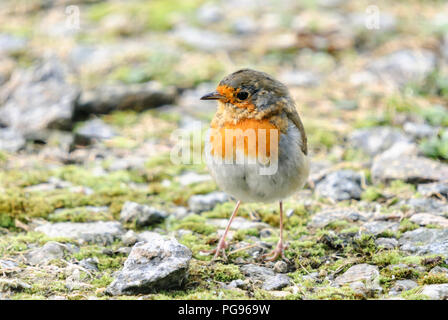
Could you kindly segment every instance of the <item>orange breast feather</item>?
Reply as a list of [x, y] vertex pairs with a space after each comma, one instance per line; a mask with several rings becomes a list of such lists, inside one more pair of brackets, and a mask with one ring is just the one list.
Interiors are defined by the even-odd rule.
[[244, 119], [239, 121], [237, 124], [227, 123], [223, 126], [218, 128], [212, 126], [210, 138], [212, 156], [224, 159], [236, 159], [237, 153], [242, 154], [249, 158], [257, 158], [263, 162], [269, 161], [274, 156], [278, 156], [278, 143], [280, 132], [274, 125], [267, 120]]

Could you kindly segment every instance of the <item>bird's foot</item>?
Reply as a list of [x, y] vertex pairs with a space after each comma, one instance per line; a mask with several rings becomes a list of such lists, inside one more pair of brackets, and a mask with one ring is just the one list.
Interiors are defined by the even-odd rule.
[[280, 256], [283, 260], [288, 261], [284, 254], [284, 250], [285, 250], [287, 246], [283, 244], [283, 243], [280, 239], [275, 249], [272, 251], [268, 253], [261, 256], [261, 258], [265, 260], [266, 261], [276, 261]]
[[225, 253], [225, 250], [228, 246], [227, 242], [222, 239], [221, 239], [218, 244], [218, 246], [214, 249], [213, 250], [201, 251], [202, 253], [209, 254], [214, 254], [214, 256], [212, 259], [212, 261], [216, 260], [221, 254], [225, 260], [227, 257]]

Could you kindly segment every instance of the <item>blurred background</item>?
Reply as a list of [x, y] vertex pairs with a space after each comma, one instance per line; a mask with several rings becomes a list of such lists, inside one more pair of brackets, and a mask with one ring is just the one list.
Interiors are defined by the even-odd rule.
[[[305, 189], [288, 203], [293, 209], [289, 227], [294, 239], [304, 235], [312, 214], [326, 208], [354, 206], [366, 211], [406, 212], [423, 210], [444, 217], [448, 212], [446, 205], [448, 170], [448, 3], [435, 0], [359, 1], [331, 0], [214, 0], [142, 0], [138, 1], [4, 0], [0, 2], [0, 232], [6, 240], [0, 241], [0, 255], [11, 256], [44, 242], [31, 230], [45, 223], [71, 222], [116, 221], [126, 200], [161, 208], [177, 220], [145, 227], [165, 233], [180, 229], [193, 231], [197, 237], [181, 240], [193, 248], [194, 258], [203, 259], [197, 252], [208, 247], [207, 238], [214, 230], [203, 218], [226, 218], [232, 202], [219, 194], [204, 165], [176, 165], [170, 162], [169, 153], [175, 142], [171, 134], [176, 129], [194, 130], [198, 121], [206, 129], [216, 107], [214, 102], [199, 101], [200, 97], [214, 88], [223, 76], [244, 67], [265, 71], [286, 84], [290, 88], [307, 131], [312, 165], [311, 177]], [[264, 205], [259, 219], [273, 226], [279, 224], [274, 205]], [[407, 221], [402, 230], [436, 222]], [[104, 266], [102, 273], [109, 276], [119, 264]], [[249, 218], [256, 207], [242, 208], [242, 217]], [[337, 225], [336, 230], [355, 230], [360, 225]], [[302, 264], [311, 271], [314, 267], [303, 259]], [[99, 253], [101, 262], [110, 259]], [[30, 237], [24, 239], [18, 236], [24, 233]], [[206, 199], [193, 197], [208, 194]], [[20, 244], [11, 248], [12, 240]], [[386, 224], [381, 231], [392, 227]]]

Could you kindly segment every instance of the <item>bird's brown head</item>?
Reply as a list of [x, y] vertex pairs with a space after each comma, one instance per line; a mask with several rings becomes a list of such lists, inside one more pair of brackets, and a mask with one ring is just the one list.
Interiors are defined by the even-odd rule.
[[217, 87], [216, 91], [210, 93], [203, 96], [200, 100], [219, 100], [221, 103], [249, 111], [261, 111], [276, 105], [282, 101], [286, 103], [286, 99], [290, 99], [287, 87], [266, 73], [248, 69], [243, 69], [230, 74], [222, 79]]

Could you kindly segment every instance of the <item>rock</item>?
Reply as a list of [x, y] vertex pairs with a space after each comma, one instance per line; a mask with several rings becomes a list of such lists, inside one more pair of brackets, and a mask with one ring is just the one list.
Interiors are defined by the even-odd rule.
[[193, 48], [201, 51], [210, 52], [214, 52], [222, 50], [228, 51], [232, 51], [236, 50], [241, 49], [245, 42], [238, 41], [238, 39], [234, 38], [227, 34], [213, 32], [213, 31], [185, 26], [179, 26], [174, 32], [175, 37], [180, 41]]
[[98, 258], [94, 257], [95, 258], [87, 258], [80, 261], [79, 262], [78, 264], [83, 268], [90, 271], [97, 272], [99, 271], [98, 266], [99, 261]]
[[141, 242], [151, 242], [154, 240], [156, 240], [162, 236], [159, 233], [150, 231], [145, 231], [138, 234], [137, 235], [138, 241]]
[[438, 229], [418, 228], [418, 229], [406, 232], [400, 237], [399, 242], [400, 248], [405, 251], [407, 251], [421, 255], [426, 254], [438, 254], [443, 256], [448, 257], [448, 229]]
[[137, 227], [143, 227], [158, 223], [162, 221], [169, 215], [165, 212], [157, 209], [146, 205], [142, 205], [134, 202], [126, 201], [123, 206], [120, 215], [120, 221], [125, 223], [130, 222], [135, 222]]
[[13, 129], [9, 128], [0, 128], [0, 150], [3, 151], [12, 152], [16, 152], [23, 148], [25, 145], [25, 139], [21, 133]]
[[[259, 230], [270, 227], [268, 224], [262, 222], [250, 221], [241, 217], [235, 217], [232, 223], [230, 228], [234, 230], [256, 229]], [[208, 219], [207, 222], [208, 223], [217, 227], [217, 228], [224, 229], [226, 228], [228, 221], [228, 219]]]
[[206, 25], [221, 21], [223, 18], [223, 11], [219, 6], [213, 5], [209, 3], [207, 3], [198, 8], [197, 13], [197, 17], [199, 22]]
[[366, 264], [359, 264], [351, 267], [343, 274], [339, 276], [335, 279], [335, 283], [338, 285], [350, 284], [361, 281], [366, 285], [366, 287], [378, 292], [382, 290], [379, 284], [379, 276], [380, 276], [378, 267], [372, 265]]
[[343, 220], [351, 222], [362, 221], [367, 221], [373, 214], [360, 212], [350, 209], [336, 209], [338, 210], [331, 209], [328, 210], [324, 210], [313, 215], [311, 220], [308, 225], [315, 228], [323, 228], [333, 222], [339, 220]]
[[6, 54], [14, 53], [25, 49], [27, 44], [27, 40], [25, 38], [19, 37], [13, 35], [2, 33], [0, 33], [0, 56]]
[[229, 196], [223, 192], [213, 192], [208, 194], [202, 195], [194, 195], [190, 197], [188, 203], [190, 210], [197, 213], [201, 212], [206, 211], [212, 210], [217, 204], [226, 202], [229, 200]]
[[436, 135], [438, 131], [438, 128], [435, 128], [427, 124], [423, 123], [406, 122], [403, 126], [403, 130], [409, 135], [410, 135], [415, 139], [429, 138]]
[[279, 77], [280, 81], [284, 83], [285, 85], [293, 87], [314, 87], [319, 84], [320, 78], [314, 72], [310, 71], [301, 71], [297, 70], [295, 71], [291, 71], [282, 73]]
[[252, 264], [247, 264], [249, 265], [244, 265], [240, 267], [241, 272], [248, 277], [257, 281], [261, 281], [261, 288], [265, 290], [278, 290], [290, 285], [291, 283], [290, 279], [287, 275], [275, 273], [273, 270], [268, 268], [259, 266]]
[[208, 174], [198, 174], [194, 172], [187, 172], [182, 174], [176, 178], [182, 186], [186, 186], [200, 182], [211, 181], [212, 177]]
[[101, 140], [110, 139], [116, 135], [115, 130], [108, 125], [104, 123], [101, 119], [94, 119], [86, 122], [80, 127], [76, 130], [74, 143], [80, 145], [88, 145], [97, 140]]
[[422, 289], [421, 294], [427, 296], [429, 299], [434, 300], [447, 300], [448, 298], [448, 284], [432, 284], [428, 285], [424, 285]]
[[430, 197], [435, 196], [440, 198], [443, 197], [443, 198], [448, 199], [448, 183], [429, 183], [427, 184], [419, 184], [417, 188], [417, 191], [421, 194], [427, 197]]
[[160, 236], [149, 242], [140, 242], [134, 245], [129, 256], [124, 264], [124, 268], [119, 272], [115, 279], [109, 286], [106, 291], [109, 294], [113, 295], [149, 293], [159, 290], [167, 290], [181, 287], [187, 277], [189, 262], [192, 256], [191, 250], [179, 243], [174, 239], [165, 239]]
[[147, 83], [126, 85], [105, 85], [89, 91], [83, 91], [77, 103], [76, 108], [75, 118], [80, 119], [86, 118], [90, 114], [106, 114], [116, 110], [133, 110], [138, 112], [164, 105], [174, 103], [176, 96], [175, 92], [173, 88], [164, 88], [157, 82], [152, 81]]
[[379, 80], [388, 84], [402, 86], [410, 82], [421, 81], [435, 69], [437, 60], [435, 54], [428, 50], [416, 50], [404, 49], [390, 54], [370, 62], [367, 67], [367, 70], [373, 73]]
[[62, 259], [66, 251], [72, 251], [67, 245], [60, 243], [51, 241], [46, 243], [43, 247], [32, 250], [24, 255], [27, 263], [31, 265], [41, 265], [46, 263], [52, 260], [58, 259]]
[[251, 18], [247, 16], [242, 17], [244, 18], [238, 18], [233, 22], [232, 27], [233, 31], [238, 34], [243, 35], [253, 34], [257, 32], [258, 31], [258, 27], [256, 22]]
[[115, 239], [119, 239], [124, 232], [120, 223], [113, 221], [107, 222], [100, 221], [96, 222], [77, 223], [67, 222], [62, 222], [53, 224], [49, 223], [44, 224], [36, 228], [35, 231], [42, 232], [50, 237], [60, 237], [64, 238], [75, 239], [81, 242], [88, 242], [102, 244], [111, 244]]
[[383, 248], [391, 250], [396, 248], [398, 246], [398, 242], [396, 239], [392, 238], [379, 238], [375, 240], [375, 244], [379, 247], [383, 247]]
[[18, 268], [18, 264], [16, 262], [8, 260], [0, 260], [0, 269], [8, 271], [9, 269], [13, 269], [11, 270]]
[[397, 203], [397, 206], [401, 206], [404, 205], [410, 208], [414, 213], [421, 212], [430, 212], [434, 214], [438, 213], [442, 214], [448, 211], [448, 206], [445, 202], [438, 200], [430, 198], [412, 198], [405, 201], [401, 201]]
[[403, 156], [396, 159], [377, 157], [374, 160], [371, 170], [372, 177], [375, 182], [388, 182], [392, 180], [402, 180], [409, 183], [421, 183], [448, 180], [448, 165], [429, 159], [421, 157], [407, 157]]
[[0, 278], [0, 292], [9, 291], [20, 292], [30, 288], [32, 287], [28, 284], [17, 279], [10, 279]]
[[138, 237], [136, 233], [132, 230], [128, 230], [121, 238], [122, 243], [127, 246], [133, 246], [137, 241], [138, 243]]
[[286, 273], [288, 271], [288, 267], [286, 263], [287, 262], [281, 261], [277, 261], [274, 266], [274, 268], [273, 270], [278, 273]]
[[377, 235], [381, 234], [386, 231], [398, 231], [399, 225], [401, 225], [397, 222], [379, 221], [371, 221], [373, 222], [368, 222], [363, 225], [363, 229], [365, 229], [365, 232], [370, 234]]
[[318, 194], [324, 197], [330, 198], [336, 201], [339, 201], [353, 199], [360, 199], [362, 191], [361, 186], [361, 176], [357, 173], [353, 171], [349, 170], [341, 170], [329, 174], [323, 179], [317, 183], [315, 189]]
[[419, 214], [414, 214], [410, 219], [411, 222], [413, 222], [422, 226], [431, 225], [435, 225], [439, 226], [443, 228], [448, 228], [448, 219], [443, 217], [427, 213], [417, 213]]
[[29, 70], [16, 70], [11, 77], [10, 81], [6, 84], [0, 95], [6, 96], [4, 105], [0, 107], [0, 118], [2, 123], [22, 133], [28, 133], [33, 132], [47, 128], [66, 129], [71, 129], [72, 125], [72, 120], [75, 106], [75, 102], [79, 94], [79, 90], [66, 82], [66, 74], [60, 63], [56, 60], [50, 60]]
[[361, 149], [370, 156], [374, 156], [386, 150], [396, 143], [396, 142], [407, 141], [409, 140], [401, 131], [395, 128], [389, 127], [375, 127], [371, 128], [356, 129], [350, 136], [349, 140], [352, 145], [357, 148]]
[[405, 291], [407, 291], [412, 289], [418, 286], [418, 285], [415, 281], [409, 280], [397, 280], [395, 284], [391, 289], [389, 292], [390, 295], [397, 295]]
[[430, 270], [429, 274], [433, 275], [438, 274], [442, 274], [446, 276], [447, 278], [448, 276], [448, 268], [437, 266], [436, 266]]
[[368, 18], [367, 20], [368, 15], [364, 12], [356, 12], [348, 16], [349, 23], [353, 26], [352, 27], [361, 31], [384, 32], [390, 31], [394, 31], [396, 27], [397, 23], [397, 19], [392, 14], [385, 12], [381, 12], [379, 15], [378, 28], [367, 29], [368, 23], [367, 25]]

